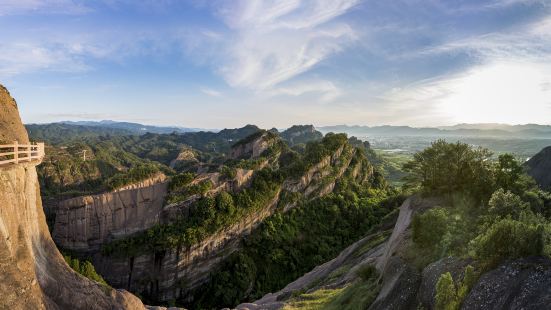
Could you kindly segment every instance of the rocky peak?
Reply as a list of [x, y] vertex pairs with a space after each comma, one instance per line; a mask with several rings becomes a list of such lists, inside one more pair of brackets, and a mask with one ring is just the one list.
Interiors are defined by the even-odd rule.
[[8, 90], [0, 84], [0, 143], [12, 142], [16, 140], [21, 143], [28, 143], [29, 140], [28, 135], [22, 123], [20, 118], [16, 101], [11, 96]]
[[239, 141], [233, 145], [229, 156], [233, 159], [251, 159], [256, 158], [260, 156], [271, 146], [275, 143], [276, 136], [272, 133], [265, 131], [259, 131]]
[[[67, 265], [50, 236], [43, 211], [37, 174], [34, 162], [0, 167], [0, 272], [2, 279], [0, 286], [0, 309], [144, 309], [144, 306], [138, 298], [125, 291], [114, 290], [79, 275]], [[19, 115], [16, 103], [4, 87], [0, 87], [0, 140], [27, 142], [28, 137]]]
[[315, 129], [314, 125], [294, 125], [281, 133], [281, 137], [292, 145], [300, 143], [307, 143], [307, 142], [319, 140], [323, 138], [323, 134]]

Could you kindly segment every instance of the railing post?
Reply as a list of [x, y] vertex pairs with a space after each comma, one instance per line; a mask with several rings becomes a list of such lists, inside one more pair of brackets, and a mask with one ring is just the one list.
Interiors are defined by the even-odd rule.
[[45, 155], [45, 147], [43, 142], [39, 143], [37, 143], [38, 147], [38, 152], [40, 159], [43, 159]]
[[14, 146], [14, 156], [15, 164], [18, 164], [18, 142], [16, 141], [13, 142]]

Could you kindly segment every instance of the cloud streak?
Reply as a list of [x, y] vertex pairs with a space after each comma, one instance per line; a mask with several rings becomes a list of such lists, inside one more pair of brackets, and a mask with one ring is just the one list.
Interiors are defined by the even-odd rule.
[[0, 16], [26, 14], [33, 14], [37, 13], [42, 14], [67, 14], [71, 15], [88, 13], [92, 10], [81, 3], [69, 0], [0, 0]]
[[336, 20], [355, 6], [359, 0], [324, 0], [308, 1], [288, 0], [286, 1], [231, 1], [217, 10], [217, 14], [232, 31], [231, 38], [224, 42], [223, 49], [224, 53], [217, 70], [230, 86], [249, 89], [257, 92], [271, 89], [310, 70], [331, 56], [341, 51], [358, 38], [354, 30], [347, 24]]

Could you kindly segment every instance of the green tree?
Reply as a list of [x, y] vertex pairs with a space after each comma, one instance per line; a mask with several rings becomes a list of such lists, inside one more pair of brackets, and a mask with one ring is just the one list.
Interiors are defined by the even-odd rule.
[[526, 211], [529, 209], [529, 205], [522, 201], [520, 197], [508, 191], [506, 193], [504, 189], [499, 189], [493, 193], [491, 198], [488, 204], [488, 212], [491, 219], [505, 218], [505, 217], [509, 216], [515, 219], [518, 219], [522, 211]]
[[484, 266], [488, 268], [492, 267], [507, 259], [513, 259], [533, 255], [542, 255], [544, 248], [545, 233], [543, 225], [515, 220], [510, 218], [505, 218], [499, 220], [493, 224], [485, 231], [471, 242], [474, 252], [474, 256], [481, 261]]
[[475, 149], [467, 144], [459, 142], [455, 143], [449, 143], [443, 140], [439, 140], [433, 143], [430, 147], [420, 152], [415, 154], [413, 159], [404, 165], [404, 170], [410, 174], [405, 178], [406, 184], [406, 188], [419, 189], [425, 194], [436, 195], [446, 195], [458, 192], [463, 192], [469, 194], [479, 200], [484, 200], [488, 198], [493, 191], [494, 185], [494, 178], [490, 160], [492, 153], [486, 149]]
[[435, 307], [436, 310], [455, 310], [459, 308], [459, 304], [457, 294], [457, 290], [451, 274], [448, 272], [441, 275], [438, 281], [436, 286]]
[[441, 208], [435, 208], [428, 210], [422, 214], [416, 214], [412, 222], [412, 229], [413, 231], [412, 236], [414, 242], [422, 247], [432, 247], [437, 248], [447, 232], [448, 220], [448, 210]]
[[509, 154], [502, 154], [504, 155], [499, 155], [496, 167], [496, 184], [497, 186], [510, 191], [514, 189], [516, 184], [519, 180], [523, 172], [523, 168], [514, 157], [513, 155]]

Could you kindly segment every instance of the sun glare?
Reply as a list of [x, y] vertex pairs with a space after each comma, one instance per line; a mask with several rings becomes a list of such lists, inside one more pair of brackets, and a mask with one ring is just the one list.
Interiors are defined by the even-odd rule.
[[457, 123], [508, 123], [512, 124], [527, 123], [551, 123], [551, 68], [547, 65], [532, 63], [498, 63], [471, 70], [465, 75], [445, 82], [445, 87], [448, 91], [448, 95], [443, 97], [438, 104], [441, 114]]

